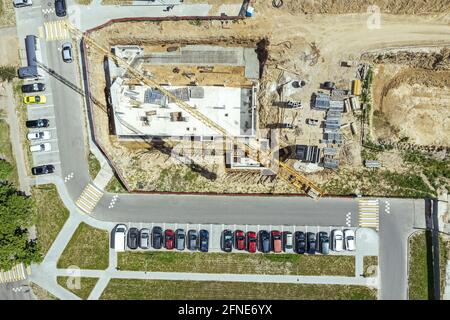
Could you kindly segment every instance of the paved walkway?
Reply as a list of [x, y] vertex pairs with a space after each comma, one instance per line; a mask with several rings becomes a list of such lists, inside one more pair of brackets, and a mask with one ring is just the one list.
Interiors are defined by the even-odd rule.
[[[357, 267], [358, 271], [354, 277], [324, 276], [267, 275], [243, 274], [221, 274], [199, 273], [161, 272], [117, 271], [117, 253], [110, 248], [109, 257], [109, 267], [105, 270], [80, 270], [80, 277], [91, 277], [100, 278], [88, 298], [92, 300], [99, 299], [111, 278], [129, 279], [179, 280], [204, 281], [224, 281], [273, 283], [320, 284], [359, 285], [378, 287], [378, 277], [364, 278], [359, 271], [362, 267], [362, 258], [358, 260]], [[80, 299], [75, 295], [57, 284], [57, 276], [67, 276], [73, 274], [71, 269], [57, 269], [57, 262], [79, 224], [83, 222], [100, 229], [111, 231], [115, 223], [99, 221], [81, 213], [68, 196], [64, 183], [60, 177], [47, 177], [43, 179], [39, 179], [39, 183], [55, 183], [59, 194], [65, 205], [70, 211], [70, 215], [42, 263], [38, 265], [31, 265], [32, 273], [29, 279], [60, 299]], [[357, 241], [368, 241], [371, 243], [359, 255], [374, 255], [377, 251], [377, 238], [377, 233], [370, 229], [361, 229], [357, 233]]]

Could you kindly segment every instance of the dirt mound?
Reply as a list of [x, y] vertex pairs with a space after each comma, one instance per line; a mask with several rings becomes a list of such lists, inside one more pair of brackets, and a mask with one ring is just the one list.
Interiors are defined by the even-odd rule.
[[450, 70], [450, 48], [446, 47], [448, 48], [444, 48], [439, 52], [418, 52], [406, 51], [392, 52], [377, 54], [366, 54], [362, 56], [363, 59], [368, 60], [376, 64], [400, 64], [415, 68], [420, 68], [430, 70]]
[[[442, 13], [450, 11], [450, 0], [439, 0], [434, 1], [424, 0], [371, 0], [284, 0], [284, 4], [281, 9], [287, 10], [292, 13], [317, 14], [336, 14], [359, 13], [367, 12], [369, 6], [373, 5], [377, 5], [382, 13], [397, 14], [419, 14]], [[264, 1], [266, 6], [272, 6], [272, 1]]]
[[377, 70], [374, 85], [374, 137], [379, 140], [398, 141], [403, 138], [409, 138], [409, 142], [420, 145], [433, 145], [450, 146], [450, 138], [445, 133], [450, 125], [450, 110], [447, 105], [450, 100], [450, 71], [431, 71], [423, 69], [417, 69], [388, 65], [381, 65]]

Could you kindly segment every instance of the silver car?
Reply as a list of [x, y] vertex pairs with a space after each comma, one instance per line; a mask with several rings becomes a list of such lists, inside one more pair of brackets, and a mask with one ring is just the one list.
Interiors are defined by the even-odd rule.
[[73, 61], [72, 51], [72, 47], [71, 43], [67, 42], [62, 45], [62, 57], [64, 62], [69, 63]]
[[144, 228], [140, 230], [139, 237], [139, 247], [142, 249], [148, 249], [150, 246], [150, 230], [146, 228]]
[[185, 249], [185, 231], [182, 229], [177, 229], [175, 232], [175, 246], [177, 250], [181, 251]]

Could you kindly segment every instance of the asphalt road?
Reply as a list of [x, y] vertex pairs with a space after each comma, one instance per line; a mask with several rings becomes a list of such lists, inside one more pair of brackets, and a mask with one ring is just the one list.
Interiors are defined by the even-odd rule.
[[335, 226], [346, 226], [346, 214], [352, 211], [352, 225], [356, 226], [358, 209], [357, 202], [353, 199], [323, 198], [317, 202], [305, 197], [280, 197], [258, 196], [215, 196], [193, 195], [119, 195], [112, 209], [108, 208], [112, 198], [112, 194], [107, 194], [101, 200], [94, 212], [93, 216], [98, 220], [141, 222], [201, 223], [220, 223], [231, 224], [235, 223], [248, 224], [269, 224]]
[[75, 201], [90, 180], [87, 162], [87, 141], [85, 135], [85, 120], [83, 106], [83, 97], [77, 90], [83, 91], [80, 84], [80, 78], [77, 63], [77, 58], [76, 56], [73, 63], [64, 63], [61, 56], [61, 44], [68, 41], [53, 41], [47, 43], [46, 47], [47, 51], [47, 67], [53, 71], [49, 76], [51, 86], [53, 94], [53, 100], [55, 111], [55, 119], [58, 129], [58, 143], [61, 166], [62, 178], [72, 173], [74, 177], [67, 185], [68, 192]]
[[[235, 197], [213, 196], [165, 195], [120, 195], [113, 208], [109, 208], [113, 194], [105, 194], [94, 211], [93, 217], [101, 220], [131, 222], [206, 223], [288, 225], [345, 226], [347, 214], [351, 212], [351, 225], [356, 227], [358, 210], [357, 201], [352, 199], [323, 198], [318, 203], [308, 198], [296, 197]], [[85, 131], [86, 119], [83, 107], [83, 96], [77, 91], [81, 88], [77, 56], [73, 63], [64, 63], [61, 58], [60, 48], [63, 41], [46, 42], [41, 38], [43, 55], [42, 62], [49, 72], [48, 76], [49, 86], [57, 130], [57, 140], [62, 178], [73, 173], [73, 179], [65, 183], [72, 202], [76, 200], [90, 180], [86, 157], [87, 153]], [[391, 202], [391, 209], [389, 214], [381, 212], [380, 217], [380, 246], [381, 298], [386, 299], [395, 298], [404, 299], [406, 295], [407, 274], [406, 270], [407, 238], [423, 211], [420, 201], [387, 199]], [[42, 25], [43, 17], [37, 0], [35, 5], [18, 18], [18, 33], [21, 47], [26, 34], [37, 34], [37, 27]]]
[[28, 284], [28, 281], [24, 280], [25, 281], [20, 281], [12, 283], [0, 284], [0, 300], [36, 300]]
[[415, 230], [415, 228], [425, 228], [425, 200], [397, 199], [387, 199], [390, 204], [390, 210], [388, 214], [382, 205], [380, 209], [380, 227], [379, 236], [380, 242], [379, 261], [381, 281], [380, 292], [380, 298], [384, 300], [400, 299], [407, 300], [408, 274], [408, 238]]

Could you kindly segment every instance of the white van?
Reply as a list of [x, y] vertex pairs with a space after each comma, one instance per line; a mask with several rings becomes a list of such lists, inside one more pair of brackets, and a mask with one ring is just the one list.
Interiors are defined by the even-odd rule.
[[13, 0], [13, 3], [14, 7], [18, 8], [20, 7], [31, 6], [32, 4], [32, 0]]
[[125, 251], [125, 241], [127, 228], [126, 225], [120, 224], [115, 227], [114, 240], [114, 247], [116, 252], [121, 252]]

